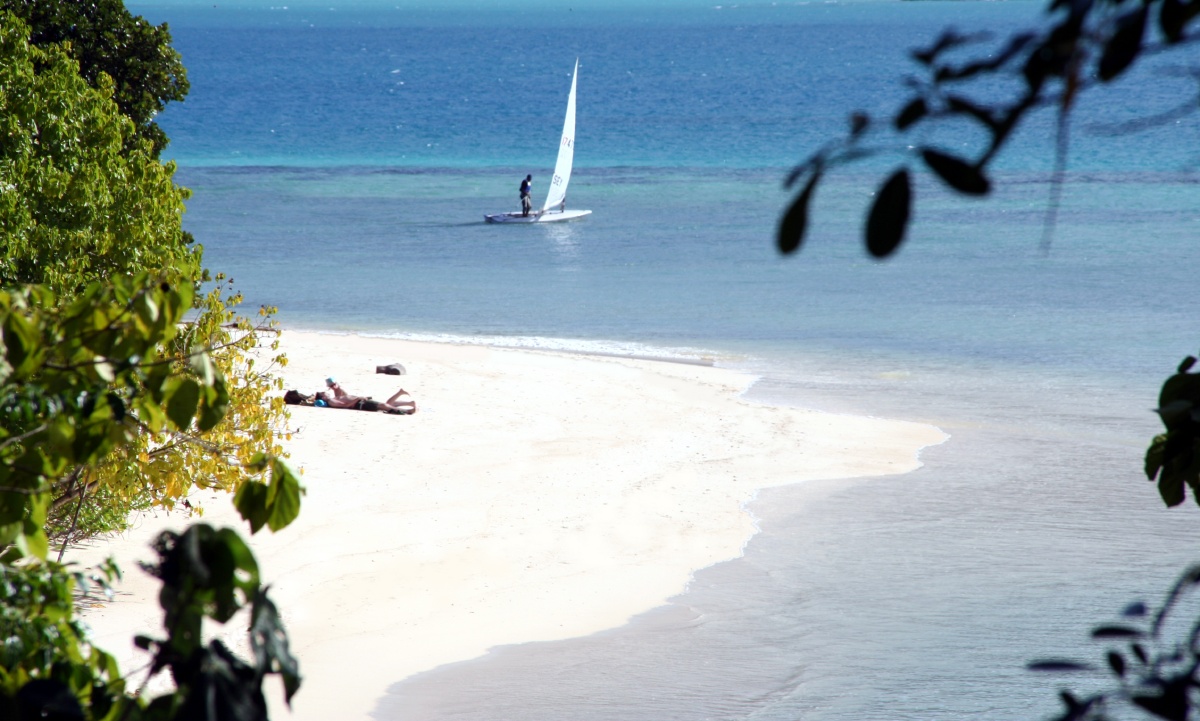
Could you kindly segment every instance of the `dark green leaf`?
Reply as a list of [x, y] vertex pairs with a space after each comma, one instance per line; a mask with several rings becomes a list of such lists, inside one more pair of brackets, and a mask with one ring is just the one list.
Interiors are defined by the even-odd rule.
[[784, 215], [777, 232], [777, 246], [780, 252], [786, 255], [795, 252], [803, 241], [807, 226], [809, 204], [816, 185], [820, 176], [820, 172], [814, 172], [799, 195]]
[[795, 182], [809, 172], [820, 172], [825, 160], [823, 152], [796, 166], [786, 177], [783, 185], [785, 190], [791, 189]]
[[1186, 11], [1181, 0], [1162, 0], [1160, 9], [1159, 24], [1161, 30], [1168, 43], [1177, 43], [1183, 36], [1183, 29], [1187, 19]]
[[115, 393], [109, 392], [105, 394], [107, 402], [112, 412], [113, 420], [119, 423], [124, 420], [126, 413], [126, 408], [122, 399]]
[[1189, 709], [1188, 689], [1191, 683], [1185, 678], [1173, 679], [1162, 685], [1161, 693], [1157, 695], [1146, 694], [1132, 697], [1134, 703], [1158, 717], [1170, 721], [1187, 721]]
[[287, 636], [275, 605], [268, 597], [265, 588], [256, 593], [251, 614], [250, 641], [259, 674], [278, 672], [282, 677], [285, 688], [285, 700], [290, 704], [291, 699], [300, 686], [301, 682], [297, 660], [291, 654]]
[[1092, 634], [1092, 638], [1097, 640], [1101, 639], [1124, 638], [1140, 638], [1144, 636], [1144, 632], [1142, 630], [1127, 626], [1115, 625], [1105, 625], [1093, 629]]
[[870, 123], [870, 118], [868, 114], [860, 111], [852, 113], [850, 120], [851, 129], [850, 134], [851, 138], [857, 138], [863, 134], [868, 128]]
[[923, 158], [928, 167], [948, 185], [959, 192], [971, 195], [986, 195], [990, 190], [990, 183], [980, 170], [961, 159], [930, 148], [923, 148], [921, 152]]
[[196, 413], [200, 396], [200, 385], [190, 378], [174, 379], [168, 385], [171, 389], [167, 398], [167, 416], [179, 430], [186, 430], [190, 425]]
[[185, 694], [175, 713], [161, 718], [214, 721], [265, 721], [269, 718], [266, 703], [261, 690], [261, 682], [254, 670], [230, 652], [221, 641], [215, 640], [197, 652], [195, 659], [189, 659], [189, 663], [172, 673], [186, 673]]
[[223, 553], [227, 555], [232, 564], [232, 569], [241, 573], [235, 577], [231, 574], [234, 584], [245, 592], [247, 601], [251, 600], [259, 587], [259, 569], [255, 558], [246, 543], [233, 528], [223, 528], [216, 532], [216, 540], [223, 545]]
[[197, 424], [199, 430], [204, 431], [211, 430], [224, 418], [229, 406], [230, 398], [223, 376], [218, 375], [211, 386], [204, 388], [204, 397], [200, 409], [200, 416]]
[[1164, 472], [1159, 479], [1157, 486], [1161, 497], [1165, 505], [1169, 507], [1174, 507], [1183, 503], [1186, 498], [1185, 483], [1184, 478], [1177, 474], [1168, 473]]
[[29, 497], [23, 490], [18, 492], [0, 491], [0, 525], [18, 522], [25, 516], [26, 504]]
[[1107, 659], [1110, 667], [1115, 674], [1122, 677], [1124, 676], [1126, 668], [1126, 664], [1123, 656], [1117, 652], [1111, 650], [1108, 654]]
[[1182, 374], [1186, 373], [1193, 367], [1197, 360], [1194, 356], [1187, 356], [1180, 364], [1176, 373]]
[[244, 482], [235, 494], [234, 504], [242, 518], [250, 524], [252, 534], [261, 529], [267, 522], [269, 515], [267, 504], [268, 487], [264, 484], [253, 480]]
[[1138, 8], [1120, 17], [1117, 21], [1117, 28], [1106, 45], [1098, 67], [1098, 75], [1102, 81], [1109, 81], [1118, 76], [1132, 64], [1141, 50], [1148, 10], [1147, 5], [1142, 4]]
[[866, 243], [868, 251], [876, 258], [886, 258], [897, 249], [903, 240], [909, 219], [911, 199], [911, 190], [908, 169], [899, 169], [887, 180], [877, 195], [868, 216], [866, 227]]
[[1047, 672], [1082, 671], [1086, 671], [1093, 670], [1093, 667], [1087, 664], [1068, 660], [1050, 659], [1031, 662], [1027, 665], [1027, 669], [1032, 671]]
[[928, 106], [923, 98], [916, 98], [908, 103], [900, 112], [894, 120], [894, 124], [897, 130], [904, 130], [925, 116], [928, 112]]
[[1074, 712], [1077, 712], [1083, 705], [1070, 690], [1062, 690], [1060, 693], [1060, 697], [1066, 706]]
[[56, 721], [84, 721], [85, 717], [83, 710], [69, 687], [60, 681], [47, 679], [34, 679], [23, 685], [16, 695], [17, 704], [22, 712], [21, 719], [46, 719]]
[[267, 504], [269, 508], [268, 525], [274, 533], [289, 525], [298, 516], [300, 509], [300, 498], [302, 490], [298, 480], [281, 460], [274, 459], [271, 466], [272, 477], [268, 491]]

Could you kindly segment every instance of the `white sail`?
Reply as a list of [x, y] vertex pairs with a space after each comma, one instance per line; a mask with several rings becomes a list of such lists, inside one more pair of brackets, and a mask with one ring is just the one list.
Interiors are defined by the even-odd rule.
[[572, 209], [565, 209], [565, 198], [573, 164], [575, 131], [576, 83], [578, 64], [578, 58], [573, 73], [566, 114], [553, 177], [549, 185], [548, 196], [542, 209], [536, 212], [510, 212], [484, 215], [485, 221], [489, 223], [524, 224], [561, 222], [580, 219], [591, 214], [592, 210]]
[[549, 210], [562, 204], [565, 198], [568, 184], [572, 170], [574, 149], [576, 104], [576, 80], [578, 64], [577, 59], [573, 73], [563, 130], [553, 177], [550, 183], [548, 195], [542, 210]]

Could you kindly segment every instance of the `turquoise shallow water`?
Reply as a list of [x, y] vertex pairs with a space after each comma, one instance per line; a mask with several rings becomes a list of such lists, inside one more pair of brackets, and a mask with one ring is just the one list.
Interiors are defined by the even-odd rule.
[[[457, 341], [674, 355], [707, 355], [760, 377], [751, 400], [933, 422], [952, 435], [913, 475], [765, 491], [751, 508], [762, 528], [741, 559], [700, 571], [688, 592], [620, 629], [587, 639], [516, 647], [396, 685], [379, 705], [385, 719], [879, 719], [1030, 718], [1051, 712], [1058, 683], [1021, 670], [1031, 657], [1088, 652], [1086, 630], [1137, 596], [1154, 598], [1195, 555], [1196, 509], [1165, 510], [1140, 474], [1141, 453], [1158, 424], [1150, 410], [1160, 382], [1200, 338], [1187, 298], [1199, 263], [1196, 160], [1195, 117], [1118, 140], [1105, 135], [1114, 122], [1173, 106], [1180, 88], [1169, 75], [1143, 71], [1118, 94], [1080, 106], [1059, 223], [1048, 254], [1038, 248], [1048, 196], [1048, 119], [1033, 121], [997, 169], [995, 197], [967, 202], [922, 179], [910, 244], [898, 258], [882, 265], [866, 258], [859, 238], [862, 215], [885, 164], [836, 174], [817, 194], [811, 240], [798, 257], [780, 259], [771, 238], [787, 197], [779, 185], [790, 164], [842, 129], [850, 110], [896, 108], [906, 49], [928, 42], [943, 25], [1015, 27], [1037, 16], [1033, 3], [679, 4], [514, 5], [449, 12], [416, 3], [239, 8], [196, 3], [133, 6], [170, 24], [190, 72], [193, 94], [163, 116], [182, 183], [195, 191], [185, 219], [212, 267], [232, 274], [251, 305], [276, 305], [286, 326]], [[578, 141], [569, 204], [595, 211], [583, 223], [519, 228], [486, 226], [481, 215], [515, 207], [515, 183], [528, 172], [543, 181], [550, 172], [572, 63], [580, 57]], [[973, 138], [955, 131], [932, 138], [949, 148], [967, 147]]]

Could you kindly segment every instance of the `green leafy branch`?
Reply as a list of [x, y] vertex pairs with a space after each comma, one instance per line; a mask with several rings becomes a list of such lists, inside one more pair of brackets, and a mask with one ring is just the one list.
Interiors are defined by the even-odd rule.
[[1161, 497], [1168, 506], [1177, 506], [1185, 500], [1186, 488], [1191, 488], [1194, 500], [1200, 505], [1200, 374], [1190, 372], [1197, 362], [1196, 357], [1188, 356], [1179, 366], [1177, 372], [1165, 381], [1161, 390], [1157, 412], [1166, 427], [1166, 432], [1155, 437], [1147, 451], [1145, 461], [1145, 473], [1151, 481], [1157, 480]]
[[[976, 58], [959, 61], [956, 54], [964, 48], [978, 46], [992, 39], [988, 34], [964, 35], [948, 29], [931, 46], [911, 52], [925, 75], [908, 79], [914, 94], [887, 122], [877, 123], [865, 112], [852, 113], [847, 137], [829, 143], [793, 169], [785, 181], [786, 189], [804, 181], [781, 219], [776, 236], [778, 250], [785, 255], [798, 251], [807, 233], [812, 199], [821, 180], [830, 169], [886, 152], [902, 152], [908, 159], [882, 182], [866, 217], [864, 240], [868, 253], [877, 258], [889, 257], [903, 243], [913, 206], [912, 165], [917, 162], [953, 191], [967, 196], [985, 196], [992, 188], [986, 169], [1030, 112], [1049, 107], [1058, 109], [1055, 164], [1044, 244], [1053, 228], [1067, 159], [1070, 114], [1080, 94], [1123, 76], [1141, 56], [1179, 50], [1200, 40], [1192, 25], [1200, 12], [1200, 0], [1052, 0], [1047, 29], [1017, 33]], [[888, 128], [902, 134], [946, 120], [963, 121], [982, 130], [989, 139], [974, 157], [961, 157], [924, 143], [904, 143], [899, 151], [891, 146], [868, 145], [875, 129]], [[991, 76], [1011, 78], [1020, 89], [1010, 99], [998, 102], [976, 98], [963, 89], [973, 81]], [[1163, 122], [1200, 107], [1200, 71], [1193, 69], [1189, 75], [1197, 81], [1197, 94], [1177, 110], [1158, 119]], [[1156, 20], [1157, 40], [1147, 25]]]
[[1106, 668], [1118, 684], [1116, 688], [1081, 697], [1066, 690], [1059, 693], [1064, 705], [1062, 713], [1053, 717], [1057, 721], [1107, 721], [1118, 717], [1113, 714], [1133, 707], [1153, 717], [1170, 721], [1186, 721], [1194, 710], [1200, 710], [1200, 700], [1196, 695], [1200, 688], [1200, 620], [1194, 621], [1178, 641], [1170, 641], [1168, 625], [1181, 602], [1200, 585], [1200, 566], [1194, 566], [1185, 572], [1170, 591], [1161, 608], [1152, 615], [1144, 603], [1136, 602], [1124, 609], [1122, 621], [1095, 627], [1091, 635], [1093, 640], [1121, 645], [1107, 650], [1103, 667], [1068, 659], [1044, 659], [1029, 664], [1030, 670], [1048, 672], [1093, 672]]

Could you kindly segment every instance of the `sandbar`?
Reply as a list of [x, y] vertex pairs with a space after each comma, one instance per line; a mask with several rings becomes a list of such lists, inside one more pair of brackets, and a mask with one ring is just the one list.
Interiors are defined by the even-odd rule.
[[[277, 709], [273, 716], [301, 719], [367, 719], [389, 685], [421, 671], [482, 655], [493, 646], [582, 636], [614, 627], [684, 591], [694, 571], [739, 556], [756, 527], [745, 505], [760, 488], [813, 480], [901, 474], [918, 468], [920, 448], [944, 441], [946, 434], [926, 424], [759, 405], [741, 397], [755, 378], [720, 367], [611, 356], [593, 356], [285, 330], [281, 342], [290, 362], [279, 371], [287, 387], [313, 393], [332, 375], [350, 392], [385, 399], [402, 386], [417, 400], [419, 411], [411, 417], [303, 406], [291, 409], [290, 465], [301, 470], [306, 493], [299, 519], [278, 534], [260, 531], [250, 542], [284, 620], [305, 680], [290, 712]], [[158, 513], [136, 517], [130, 531], [70, 551], [66, 559], [85, 565], [113, 555], [126, 573], [113, 601], [90, 603], [83, 613], [98, 645], [119, 657], [122, 669], [142, 668], [146, 658], [131, 645], [134, 633], [159, 634], [157, 586], [135, 563], [152, 557], [147, 544], [161, 529], [188, 524], [186, 515]], [[190, 499], [204, 508], [203, 521], [247, 531], [227, 497], [199, 491]], [[219, 631], [235, 649], [244, 649], [244, 626]], [[375, 367], [397, 361], [406, 366], [406, 376], [377, 375]]]

